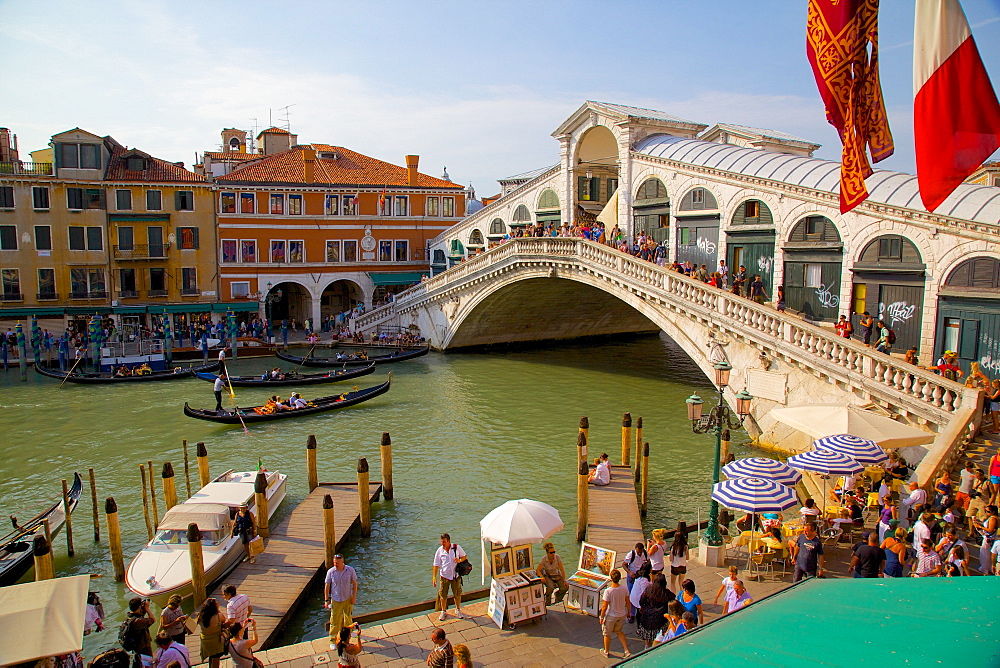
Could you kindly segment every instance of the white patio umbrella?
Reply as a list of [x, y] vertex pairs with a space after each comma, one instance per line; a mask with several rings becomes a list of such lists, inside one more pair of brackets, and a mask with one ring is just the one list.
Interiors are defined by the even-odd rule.
[[891, 449], [928, 444], [934, 440], [934, 435], [856, 406], [844, 404], [815, 404], [811, 405], [784, 408], [771, 410], [769, 414], [779, 421], [803, 432], [816, 439], [839, 434], [848, 434], [873, 441], [885, 449]]
[[882, 448], [872, 440], [860, 438], [849, 434], [840, 434], [817, 439], [812, 443], [815, 450], [826, 450], [839, 453], [847, 456], [862, 464], [879, 464], [886, 461], [888, 457]]
[[[528, 499], [520, 499], [506, 502], [489, 513], [480, 521], [481, 539], [506, 546], [541, 542], [563, 529], [564, 525], [557, 510], [548, 504]], [[485, 546], [483, 546], [483, 581], [485, 581]]]
[[[755, 519], [751, 523], [751, 538], [753, 534], [753, 527], [756, 523], [756, 514], [762, 512], [779, 512], [794, 506], [797, 502], [795, 494], [791, 488], [771, 480], [760, 478], [735, 478], [713, 484], [712, 499], [727, 507], [753, 513]], [[747, 549], [747, 564], [749, 564], [750, 550]]]
[[820, 449], [797, 454], [788, 458], [787, 463], [792, 468], [804, 471], [809, 471], [823, 474], [824, 478], [823, 501], [823, 508], [825, 513], [826, 495], [826, 480], [829, 475], [854, 475], [864, 470], [863, 466], [855, 460], [841, 453]]
[[729, 478], [761, 478], [774, 481], [782, 485], [793, 486], [801, 480], [802, 474], [786, 464], [774, 459], [762, 457], [752, 457], [736, 460], [723, 467], [722, 472]]

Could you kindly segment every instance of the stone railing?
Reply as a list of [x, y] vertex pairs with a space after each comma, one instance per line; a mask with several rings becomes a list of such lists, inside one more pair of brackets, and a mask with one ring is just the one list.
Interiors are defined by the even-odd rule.
[[692, 318], [723, 335], [749, 342], [771, 358], [781, 359], [805, 372], [823, 377], [917, 422], [923, 422], [936, 431], [943, 429], [960, 409], [979, 405], [979, 392], [834, 333], [789, 315], [600, 244], [576, 238], [517, 238], [468, 260], [396, 296], [395, 302], [363, 316], [357, 323], [362, 331], [432, 301], [460, 292], [466, 284], [499, 271], [528, 267], [533, 271], [548, 264], [559, 271], [560, 276], [582, 271], [594, 279], [624, 288], [648, 303], [666, 306], [682, 317]]

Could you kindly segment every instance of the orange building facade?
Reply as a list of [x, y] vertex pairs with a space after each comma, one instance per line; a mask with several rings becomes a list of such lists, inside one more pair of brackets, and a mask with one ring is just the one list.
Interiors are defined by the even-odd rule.
[[418, 172], [418, 156], [406, 156], [406, 167], [384, 162], [345, 148], [323, 144], [297, 145], [295, 136], [275, 127], [259, 134], [260, 154], [252, 159], [237, 161], [224, 175], [214, 178], [221, 297], [227, 300], [257, 300], [262, 316], [273, 321], [311, 319], [313, 325], [363, 304], [368, 307], [417, 282], [429, 272], [428, 241], [464, 217], [467, 193], [463, 186]]

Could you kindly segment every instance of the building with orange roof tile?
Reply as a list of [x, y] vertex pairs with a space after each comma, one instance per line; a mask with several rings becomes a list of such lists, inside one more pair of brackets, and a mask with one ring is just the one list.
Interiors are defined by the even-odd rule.
[[280, 128], [268, 128], [258, 135], [258, 152], [214, 179], [218, 225], [221, 290], [226, 299], [260, 300], [262, 315], [273, 321], [310, 319], [315, 324], [363, 304], [369, 306], [417, 282], [430, 271], [427, 242], [465, 216], [467, 191], [463, 186], [418, 172], [418, 156], [407, 155], [405, 167], [385, 162], [343, 147], [326, 144], [297, 145], [297, 136]]
[[117, 316], [118, 324], [135, 327], [159, 325], [166, 313], [174, 314], [174, 325], [181, 325], [196, 314], [221, 313], [237, 304], [220, 304], [217, 272], [214, 199], [211, 184], [203, 176], [139, 150], [127, 148], [114, 139], [75, 128], [52, 136], [48, 152], [53, 162], [23, 162], [14, 152], [0, 162], [0, 319], [11, 321], [36, 315], [50, 320], [82, 318], [96, 314]]

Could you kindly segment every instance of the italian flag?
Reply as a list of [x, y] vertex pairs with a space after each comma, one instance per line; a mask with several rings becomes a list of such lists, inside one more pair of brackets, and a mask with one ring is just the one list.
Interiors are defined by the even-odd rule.
[[914, 44], [914, 125], [916, 164], [920, 195], [926, 209], [931, 212], [940, 205], [964, 179], [979, 167], [1000, 145], [1000, 105], [975, 43], [967, 20], [958, 0], [916, 0]]

